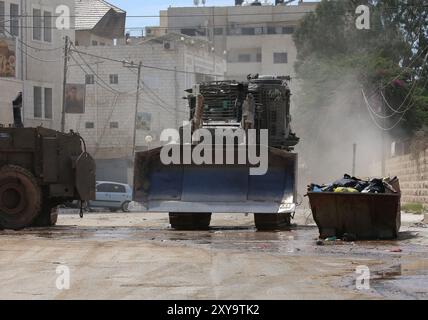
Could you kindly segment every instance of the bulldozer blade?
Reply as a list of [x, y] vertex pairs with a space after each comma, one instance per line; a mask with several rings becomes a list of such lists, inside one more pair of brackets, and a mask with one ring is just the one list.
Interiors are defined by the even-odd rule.
[[181, 212], [194, 213], [201, 212], [224, 213], [292, 213], [295, 209], [297, 170], [297, 155], [283, 150], [270, 148], [268, 153], [269, 161], [268, 169], [266, 175], [250, 175], [250, 164], [236, 165], [198, 165], [194, 164], [166, 165], [160, 161], [160, 148], [136, 154], [134, 178], [134, 200], [142, 205], [145, 211], [152, 212]]

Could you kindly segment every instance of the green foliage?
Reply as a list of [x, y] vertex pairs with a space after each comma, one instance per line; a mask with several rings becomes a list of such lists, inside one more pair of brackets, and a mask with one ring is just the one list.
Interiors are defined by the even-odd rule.
[[406, 203], [408, 204], [404, 204], [401, 206], [401, 210], [407, 213], [421, 214], [425, 212], [425, 210], [423, 204], [419, 203]]

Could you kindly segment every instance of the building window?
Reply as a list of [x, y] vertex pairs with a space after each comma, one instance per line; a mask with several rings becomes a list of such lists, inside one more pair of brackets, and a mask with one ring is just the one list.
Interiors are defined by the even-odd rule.
[[47, 119], [52, 119], [52, 88], [45, 88], [44, 91], [44, 109], [45, 113], [44, 117]]
[[118, 84], [118, 75], [116, 74], [110, 74], [109, 79], [110, 77], [110, 84]]
[[43, 16], [43, 20], [44, 24], [43, 25], [43, 29], [44, 41], [47, 42], [52, 42], [52, 13], [48, 11], [44, 11]]
[[10, 33], [14, 36], [19, 36], [19, 6], [16, 4], [10, 4]]
[[262, 35], [264, 32], [264, 28], [262, 27], [259, 27], [255, 28], [255, 34], [258, 35]]
[[33, 98], [34, 104], [34, 118], [52, 119], [52, 113], [53, 97], [52, 88], [43, 88], [38, 86], [34, 86], [34, 94]]
[[218, 36], [223, 35], [223, 28], [215, 28], [214, 33], [217, 37]]
[[97, 46], [98, 44], [99, 43], [95, 40], [92, 40], [92, 46]]
[[94, 122], [86, 122], [85, 124], [85, 128], [88, 129], [94, 129]]
[[110, 127], [111, 129], [115, 129], [119, 128], [119, 123], [117, 122], [110, 122]]
[[42, 23], [41, 10], [39, 9], [33, 9], [33, 40], [37, 40], [40, 41], [43, 39], [41, 38], [42, 32]]
[[259, 62], [263, 61], [262, 60], [262, 53], [257, 53], [256, 57], [256, 61]]
[[244, 35], [255, 35], [255, 28], [242, 28], [241, 30], [241, 34]]
[[4, 1], [0, 1], [0, 34], [4, 34], [5, 26], [5, 17], [6, 19], [5, 12], [5, 3]]
[[294, 32], [294, 27], [283, 27], [282, 29], [282, 33], [285, 34], [293, 34]]
[[277, 34], [277, 30], [276, 27], [268, 27], [267, 30], [267, 34]]
[[239, 54], [238, 57], [238, 62], [244, 62], [242, 63], [250, 62], [251, 60], [251, 55], [249, 54]]
[[277, 52], [273, 54], [273, 59], [274, 64], [284, 64], [288, 63], [288, 54], [285, 52]]
[[34, 89], [34, 94], [33, 98], [34, 102], [34, 118], [42, 118], [42, 88], [40, 87], [35, 86]]
[[89, 85], [93, 85], [95, 81], [94, 80], [94, 75], [90, 74], [86, 74], [88, 75], [85, 75], [85, 84]]

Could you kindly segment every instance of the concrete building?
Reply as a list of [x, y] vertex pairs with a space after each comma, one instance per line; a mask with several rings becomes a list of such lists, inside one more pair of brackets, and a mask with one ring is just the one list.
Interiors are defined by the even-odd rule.
[[[160, 12], [160, 27], [146, 27], [146, 36], [157, 35], [169, 32], [177, 32], [212, 42], [215, 52], [225, 56], [227, 60], [227, 79], [245, 80], [248, 74], [261, 74], [294, 75], [293, 65], [296, 59], [296, 49], [292, 37], [295, 28], [304, 15], [315, 10], [317, 2], [300, 2], [296, 5], [273, 4], [264, 4], [258, 3], [251, 5], [241, 5], [217, 7], [172, 7]], [[236, 1], [237, 4], [243, 1]]]
[[[71, 84], [86, 84], [85, 112], [81, 114], [66, 114], [66, 130], [71, 129], [83, 134], [89, 151], [97, 161], [97, 179], [119, 181], [132, 183], [132, 159], [134, 147], [134, 132], [136, 123], [136, 146], [138, 151], [160, 146], [159, 137], [163, 129], [170, 128], [179, 128], [184, 120], [188, 120], [187, 101], [183, 99], [185, 91], [198, 81], [219, 79], [223, 78], [226, 65], [224, 58], [216, 56], [208, 42], [181, 35], [171, 33], [162, 37], [146, 39], [134, 44], [113, 46], [106, 50], [100, 46], [78, 47], [80, 52], [72, 52], [67, 82]], [[143, 66], [141, 76], [141, 85], [136, 122], [135, 118], [137, 80], [137, 66], [141, 60]], [[134, 62], [133, 66], [128, 64]]]
[[125, 35], [125, 28], [126, 12], [119, 8], [103, 0], [75, 0], [76, 30], [76, 38], [75, 42], [76, 46], [97, 46], [114, 45], [115, 41], [122, 41]]
[[[22, 109], [24, 125], [28, 127], [42, 125], [47, 128], [60, 129], [62, 98], [63, 59], [64, 41], [66, 34], [74, 42], [74, 23], [73, 19], [74, 5], [74, 0], [0, 0], [0, 48], [0, 59], [8, 58], [7, 72], [4, 71], [5, 63], [0, 71], [0, 109], [3, 110], [2, 114], [7, 114], [12, 106], [12, 101], [22, 92]], [[1, 119], [7, 125], [11, 119]]]

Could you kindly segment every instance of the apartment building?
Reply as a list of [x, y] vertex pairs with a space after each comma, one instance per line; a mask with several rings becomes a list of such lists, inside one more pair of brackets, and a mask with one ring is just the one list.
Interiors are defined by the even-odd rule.
[[[24, 125], [29, 127], [41, 125], [48, 128], [60, 129], [62, 98], [63, 57], [65, 35], [74, 41], [74, 0], [0, 0], [0, 38], [2, 42], [4, 57], [9, 55], [9, 61], [14, 63], [7, 65], [12, 72], [0, 74], [0, 103], [3, 109], [8, 109], [20, 94], [22, 94], [22, 112]], [[13, 52], [14, 58], [10, 59]]]
[[213, 44], [213, 49], [217, 54], [224, 55], [227, 61], [227, 72], [226, 77], [230, 79], [245, 80], [248, 74], [261, 74], [294, 75], [293, 65], [296, 59], [296, 49], [292, 37], [293, 32], [301, 19], [308, 13], [315, 10], [317, 2], [301, 2], [294, 5], [286, 5], [281, 1], [277, 1], [277, 5], [255, 1], [246, 5], [241, 1], [235, 1], [235, 6], [207, 7], [172, 7], [160, 12], [160, 26], [146, 28], [146, 36], [171, 32], [178, 32], [193, 37], [207, 40]]

